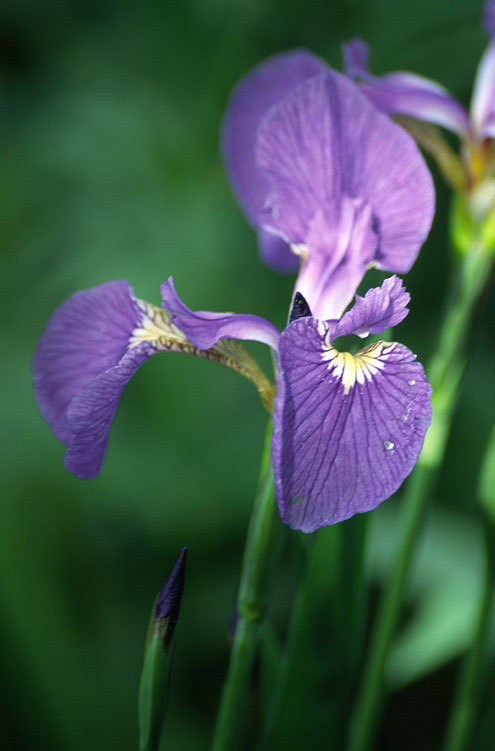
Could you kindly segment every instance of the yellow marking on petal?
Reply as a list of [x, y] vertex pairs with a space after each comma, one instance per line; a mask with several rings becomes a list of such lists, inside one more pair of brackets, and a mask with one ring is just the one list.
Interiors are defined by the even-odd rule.
[[142, 342], [147, 341], [151, 343], [157, 349], [170, 349], [177, 345], [188, 345], [192, 347], [184, 335], [172, 322], [170, 313], [166, 310], [141, 300], [135, 299], [143, 314], [140, 324], [132, 333], [129, 342], [130, 348], [135, 347]]
[[344, 395], [348, 394], [350, 390], [356, 383], [363, 384], [367, 381], [371, 381], [378, 372], [384, 368], [384, 361], [393, 348], [393, 344], [382, 341], [375, 342], [353, 354], [349, 352], [340, 352], [331, 344], [327, 335], [323, 348], [322, 360], [326, 361], [333, 377], [340, 379], [344, 386]]

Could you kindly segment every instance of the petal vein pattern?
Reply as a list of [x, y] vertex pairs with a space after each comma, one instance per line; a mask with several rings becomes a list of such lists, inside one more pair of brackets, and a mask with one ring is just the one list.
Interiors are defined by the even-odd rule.
[[292, 527], [309, 533], [322, 526], [344, 520], [357, 513], [370, 510], [394, 493], [416, 464], [431, 417], [431, 389], [422, 368], [411, 351], [399, 343], [376, 342], [354, 355], [338, 352], [329, 341], [329, 329], [313, 318], [305, 318], [293, 322], [281, 336], [279, 348], [279, 373], [274, 415], [274, 434], [272, 456], [279, 507], [282, 518]]

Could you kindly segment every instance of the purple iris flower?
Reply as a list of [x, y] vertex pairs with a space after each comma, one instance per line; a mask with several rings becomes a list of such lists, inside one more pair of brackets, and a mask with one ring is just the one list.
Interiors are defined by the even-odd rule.
[[94, 478], [103, 463], [110, 427], [126, 383], [149, 356], [162, 351], [176, 351], [204, 357], [230, 367], [255, 383], [266, 406], [272, 408], [274, 387], [236, 340], [253, 339], [269, 345], [278, 359], [272, 454], [276, 490], [281, 516], [290, 526], [308, 532], [375, 507], [398, 488], [417, 460], [431, 416], [430, 389], [421, 366], [410, 351], [398, 343], [375, 342], [354, 354], [339, 351], [334, 344], [339, 336], [377, 334], [400, 322], [406, 316], [409, 297], [395, 275], [357, 301], [352, 309], [343, 314], [369, 266], [402, 272], [409, 270], [433, 221], [434, 195], [431, 177], [412, 138], [373, 106], [356, 85], [305, 51], [298, 51], [273, 58], [258, 67], [236, 87], [224, 124], [223, 144], [230, 175], [244, 209], [259, 233], [263, 256], [280, 270], [301, 262], [289, 324], [283, 333], [260, 316], [190, 311], [179, 298], [170, 279], [162, 285], [162, 309], [136, 298], [127, 281], [110, 282], [74, 295], [53, 313], [34, 355], [35, 392], [42, 413], [56, 435], [67, 447], [65, 466], [80, 478]]
[[[397, 276], [385, 280], [381, 287], [369, 290], [364, 297], [357, 297], [354, 306], [338, 320], [320, 320], [313, 316], [304, 298], [296, 292], [290, 323], [278, 340], [278, 374], [273, 419], [272, 459], [278, 505], [282, 519], [293, 528], [308, 532], [372, 509], [395, 492], [416, 464], [431, 418], [431, 388], [415, 355], [404, 346], [395, 342], [375, 341], [354, 354], [338, 351], [335, 339], [352, 334], [362, 338], [385, 331], [405, 318], [410, 297]], [[213, 315], [193, 312], [181, 302], [170, 278], [162, 287], [162, 297], [174, 323], [196, 347], [215, 345], [223, 336], [236, 336], [236, 328], [244, 336], [244, 322], [234, 314]], [[259, 318], [251, 322], [250, 337], [266, 342], [265, 322]]]
[[339, 318], [352, 299], [367, 269], [373, 267], [403, 273], [410, 269], [430, 228], [434, 207], [434, 193], [431, 177], [413, 139], [401, 128], [384, 116], [351, 81], [308, 52], [301, 50], [275, 56], [258, 66], [238, 84], [230, 100], [222, 131], [222, 151], [233, 188], [249, 220], [258, 232], [261, 256], [270, 264], [283, 272], [301, 266], [295, 289], [306, 299], [314, 315], [321, 319]]
[[439, 84], [421, 76], [407, 72], [396, 72], [377, 77], [370, 73], [368, 65], [368, 46], [357, 37], [343, 47], [346, 72], [351, 78], [361, 80], [360, 87], [373, 104], [381, 110], [391, 115], [402, 114], [439, 125], [454, 132], [466, 143], [475, 144], [495, 137], [495, 1], [491, 0], [485, 7], [485, 28], [490, 40], [478, 66], [469, 112]]
[[396, 276], [386, 279], [380, 288], [370, 290], [339, 320], [320, 320], [312, 316], [305, 299], [297, 292], [292, 309], [291, 322], [282, 334], [268, 320], [250, 314], [192, 312], [178, 297], [171, 278], [162, 285], [162, 309], [136, 298], [128, 282], [112, 281], [74, 295], [53, 313], [34, 355], [35, 394], [42, 413], [57, 437], [66, 445], [65, 466], [80, 478], [92, 478], [99, 472], [104, 458], [110, 427], [126, 383], [148, 357], [163, 350], [193, 354], [227, 365], [254, 382], [267, 406], [273, 395], [271, 386], [252, 359], [234, 340], [252, 339], [269, 345], [278, 357], [277, 390], [275, 399], [272, 456], [276, 490], [281, 516], [291, 527], [308, 532], [373, 508], [392, 494], [415, 465], [431, 418], [430, 386], [414, 354], [401, 344], [376, 341], [354, 354], [339, 351], [334, 344], [337, 338], [351, 334], [364, 338], [398, 324], [407, 314], [409, 296]]

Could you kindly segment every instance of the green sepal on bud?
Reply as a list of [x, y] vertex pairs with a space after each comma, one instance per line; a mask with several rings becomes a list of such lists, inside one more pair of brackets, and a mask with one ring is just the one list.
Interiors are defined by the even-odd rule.
[[158, 749], [166, 709], [172, 648], [172, 638], [178, 618], [183, 591], [187, 548], [183, 548], [176, 560], [162, 589], [157, 596], [153, 606], [147, 634], [142, 671], [139, 688], [138, 707], [139, 735], [139, 751], [154, 751]]

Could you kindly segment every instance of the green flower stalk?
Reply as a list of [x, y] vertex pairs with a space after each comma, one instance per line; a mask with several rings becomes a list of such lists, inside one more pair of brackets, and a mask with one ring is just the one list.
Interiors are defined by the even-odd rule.
[[272, 547], [276, 519], [273, 479], [270, 458], [270, 445], [272, 426], [271, 420], [267, 429], [258, 488], [252, 514], [244, 553], [237, 605], [237, 619], [231, 652], [229, 667], [223, 690], [214, 736], [212, 748], [216, 751], [231, 751], [235, 746], [249, 682], [254, 654], [264, 613], [264, 594], [267, 566]]
[[168, 688], [172, 648], [172, 638], [178, 618], [183, 591], [187, 548], [183, 548], [176, 560], [167, 579], [154, 604], [150, 620], [145, 648], [143, 668], [139, 687], [138, 710], [139, 729], [140, 733], [139, 746], [140, 751], [157, 751], [166, 710]]

